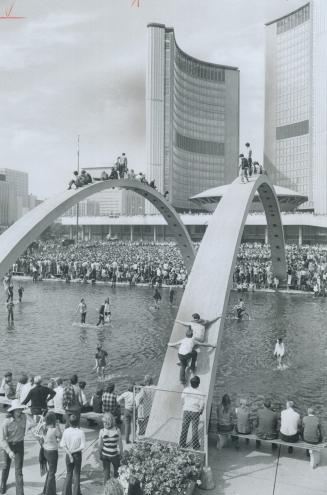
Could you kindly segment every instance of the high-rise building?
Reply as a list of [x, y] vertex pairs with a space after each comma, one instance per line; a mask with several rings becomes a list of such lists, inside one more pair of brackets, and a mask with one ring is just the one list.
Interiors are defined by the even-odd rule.
[[24, 214], [28, 211], [28, 174], [24, 172], [19, 171], [6, 168], [0, 168], [0, 174], [5, 177], [5, 180], [8, 185], [9, 190], [8, 207], [8, 225], [12, 224]]
[[312, 0], [296, 10], [266, 24], [265, 127], [264, 164], [274, 183], [293, 189], [309, 197], [306, 207], [313, 208], [319, 213], [327, 214], [327, 156], [326, 152], [327, 140], [327, 67], [326, 58], [327, 36], [327, 0]]
[[[82, 217], [83, 216], [99, 216], [100, 214], [100, 206], [98, 202], [96, 201], [87, 199], [78, 203], [78, 215]], [[77, 214], [77, 205], [74, 205], [74, 206], [70, 208], [65, 212], [63, 216], [75, 217]]]
[[148, 24], [148, 58], [146, 80], [146, 135], [147, 157], [147, 180], [155, 179], [159, 192], [169, 191], [169, 201], [179, 210], [194, 208], [189, 198], [199, 192], [214, 186], [230, 183], [237, 175], [239, 144], [239, 72], [237, 68], [200, 61], [182, 51], [176, 42], [173, 28], [168, 28], [161, 24]]

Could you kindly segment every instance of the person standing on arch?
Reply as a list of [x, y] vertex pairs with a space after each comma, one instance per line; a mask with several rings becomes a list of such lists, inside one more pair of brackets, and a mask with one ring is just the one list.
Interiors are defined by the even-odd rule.
[[117, 161], [118, 165], [118, 169], [119, 177], [120, 179], [124, 179], [125, 174], [128, 172], [127, 163], [127, 158], [124, 152], [122, 155], [118, 157]]

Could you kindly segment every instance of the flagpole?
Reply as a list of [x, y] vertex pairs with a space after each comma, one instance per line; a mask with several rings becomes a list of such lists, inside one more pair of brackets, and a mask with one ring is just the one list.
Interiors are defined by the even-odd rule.
[[[79, 238], [79, 203], [77, 203], [76, 208], [76, 243], [78, 246]], [[77, 165], [78, 177], [80, 174], [80, 135], [78, 135], [77, 138]]]

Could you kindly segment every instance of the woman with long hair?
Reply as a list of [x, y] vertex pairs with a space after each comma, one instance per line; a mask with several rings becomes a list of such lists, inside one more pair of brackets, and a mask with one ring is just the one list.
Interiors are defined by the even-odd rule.
[[217, 448], [223, 448], [227, 442], [228, 437], [227, 433], [229, 433], [234, 430], [233, 415], [233, 411], [230, 398], [228, 394], [225, 394], [222, 398], [221, 402], [217, 408], [217, 429], [218, 435], [217, 444]]
[[58, 459], [58, 450], [59, 442], [61, 438], [62, 434], [59, 426], [56, 420], [56, 416], [54, 412], [48, 412], [45, 418], [45, 427], [43, 431], [42, 440], [43, 447], [44, 451], [44, 456], [47, 462], [48, 466], [48, 470], [43, 492], [44, 495], [56, 495], [56, 475]]

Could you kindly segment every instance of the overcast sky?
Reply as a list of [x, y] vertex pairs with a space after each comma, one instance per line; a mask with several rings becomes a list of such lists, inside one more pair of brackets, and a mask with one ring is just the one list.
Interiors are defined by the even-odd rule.
[[[158, 22], [174, 27], [178, 44], [188, 54], [206, 61], [239, 67], [241, 76], [241, 146], [246, 139], [252, 143], [255, 156], [261, 160], [263, 147], [264, 87], [264, 24], [304, 4], [305, 0], [140, 0], [140, 7], [132, 6], [132, 0], [16, 0], [11, 15], [25, 16], [25, 19], [0, 19], [0, 123], [0, 166], [29, 172], [31, 192], [43, 198], [63, 189], [76, 166], [76, 139], [80, 133], [81, 166], [111, 163], [124, 150], [129, 158], [129, 165], [137, 171], [145, 170], [145, 75], [147, 48], [146, 25], [151, 22]], [[0, 0], [1, 15], [12, 6], [13, 0]]]

